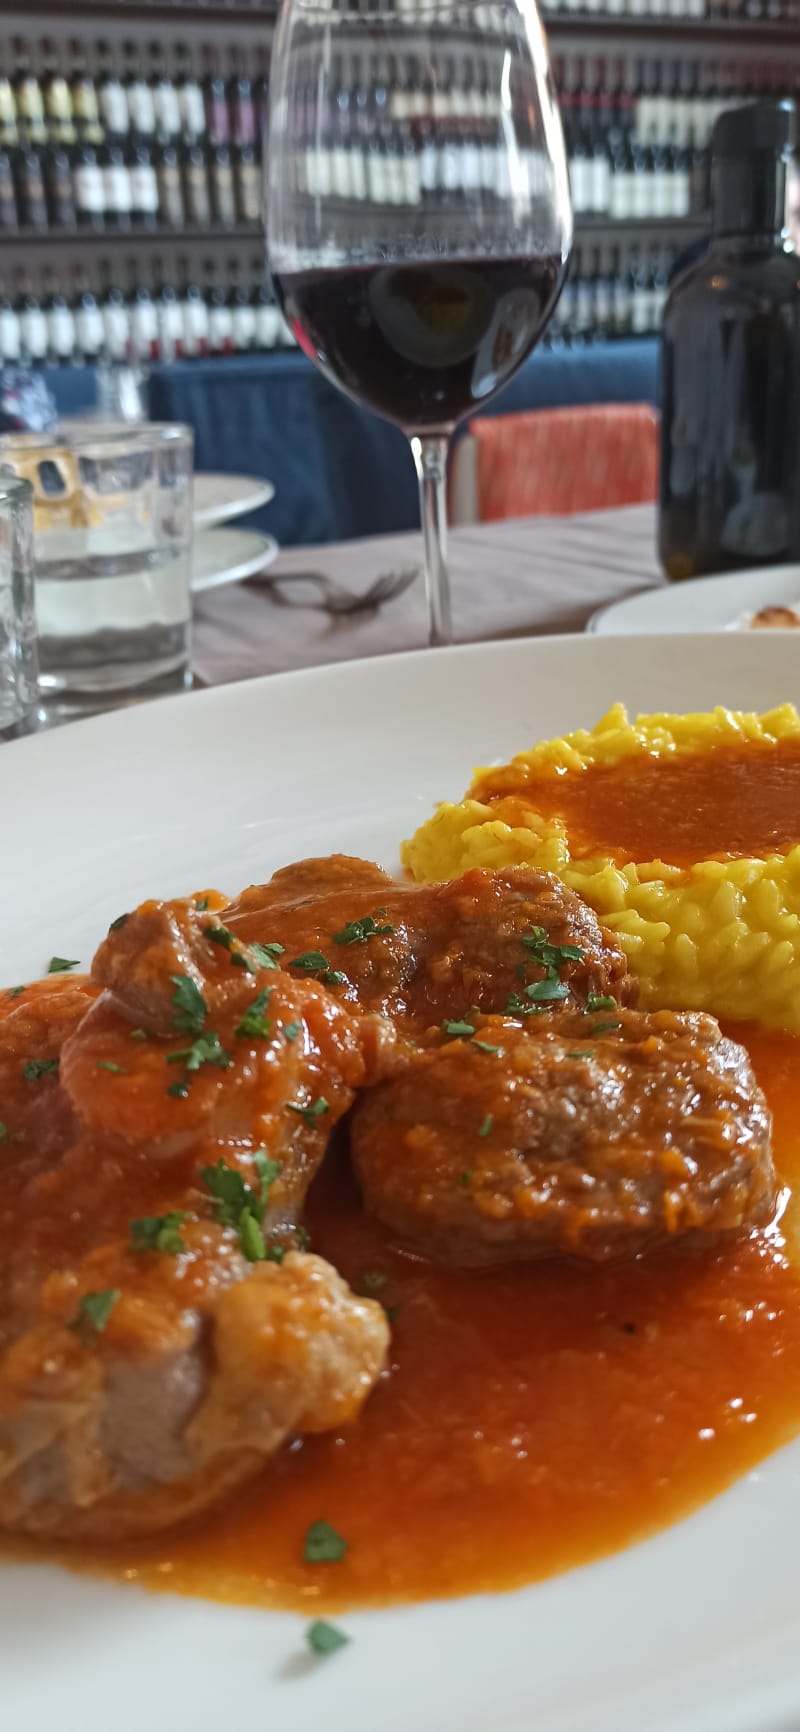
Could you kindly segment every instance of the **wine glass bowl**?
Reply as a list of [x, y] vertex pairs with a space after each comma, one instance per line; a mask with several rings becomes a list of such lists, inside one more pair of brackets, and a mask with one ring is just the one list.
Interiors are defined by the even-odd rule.
[[444, 479], [447, 441], [456, 423], [499, 391], [531, 351], [555, 306], [570, 251], [572, 224], [564, 143], [544, 38], [533, 0], [384, 0], [379, 9], [353, 11], [343, 0], [286, 0], [275, 42], [271, 96], [267, 224], [270, 269], [287, 319], [300, 346], [335, 385], [400, 427], [410, 439], [419, 477], [432, 643], [451, 640], [446, 564]]

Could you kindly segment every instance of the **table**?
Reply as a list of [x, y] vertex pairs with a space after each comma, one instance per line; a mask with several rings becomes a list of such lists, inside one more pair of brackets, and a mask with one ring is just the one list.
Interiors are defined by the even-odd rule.
[[[199, 684], [216, 685], [267, 673], [425, 646], [427, 626], [423, 580], [421, 535], [404, 533], [292, 550], [281, 555], [264, 577], [206, 593], [197, 600], [193, 663]], [[655, 540], [655, 506], [647, 505], [561, 518], [520, 519], [459, 528], [450, 534], [450, 549], [455, 637], [458, 642], [583, 630], [592, 613], [603, 605], [664, 581], [658, 567]], [[281, 574], [308, 569], [318, 570], [352, 590], [365, 590], [380, 573], [418, 563], [421, 577], [405, 593], [376, 612], [341, 618], [307, 607], [286, 606], [278, 590]]]

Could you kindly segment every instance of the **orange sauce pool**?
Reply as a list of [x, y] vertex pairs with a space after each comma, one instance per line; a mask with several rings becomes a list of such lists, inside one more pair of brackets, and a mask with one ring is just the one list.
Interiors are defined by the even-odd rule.
[[[317, 1181], [310, 1220], [314, 1243], [357, 1285], [366, 1271], [388, 1276], [380, 1297], [395, 1310], [390, 1370], [354, 1426], [338, 1435], [299, 1441], [216, 1517], [161, 1540], [104, 1553], [61, 1553], [68, 1565], [161, 1589], [265, 1605], [332, 1608], [507, 1588], [544, 1577], [625, 1546], [686, 1515], [800, 1430], [800, 1272], [787, 1257], [784, 1239], [800, 1233], [800, 1206], [790, 1205], [779, 1229], [701, 1254], [672, 1250], [609, 1269], [561, 1263], [457, 1274], [440, 1272], [390, 1250], [383, 1230], [361, 1212], [341, 1151]], [[776, 1158], [785, 1183], [800, 1187], [800, 1039], [747, 1027], [734, 1031], [746, 1041], [776, 1116]], [[304, 1532], [318, 1517], [327, 1519], [350, 1543], [344, 1562], [313, 1567], [302, 1562]]]
[[525, 807], [532, 807], [546, 818], [562, 818], [567, 826], [573, 858], [601, 853], [620, 864], [657, 859], [679, 866], [718, 856], [755, 856], [784, 851], [800, 841], [800, 742], [788, 739], [777, 744], [756, 742], [700, 753], [685, 753], [669, 759], [638, 755], [550, 777], [527, 772], [524, 765], [513, 764], [485, 773], [472, 792], [476, 798], [496, 806], [496, 816], [513, 825]]

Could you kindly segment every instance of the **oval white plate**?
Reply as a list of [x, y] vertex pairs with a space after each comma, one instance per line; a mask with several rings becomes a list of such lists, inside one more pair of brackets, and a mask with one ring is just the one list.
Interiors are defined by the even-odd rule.
[[271, 481], [259, 478], [225, 473], [195, 472], [194, 483], [193, 522], [196, 530], [225, 522], [258, 509], [274, 497], [275, 489]]
[[598, 611], [588, 622], [587, 631], [601, 635], [660, 633], [691, 633], [738, 629], [741, 616], [771, 605], [792, 605], [800, 602], [800, 564], [761, 567], [733, 573], [710, 576], [648, 590]]
[[192, 547], [192, 590], [195, 594], [227, 584], [238, 582], [261, 573], [274, 561], [280, 550], [277, 541], [270, 535], [255, 531], [219, 527], [199, 531], [194, 537]]
[[[518, 1593], [336, 1616], [353, 1640], [339, 1655], [318, 1663], [304, 1652], [303, 1617], [160, 1596], [30, 1563], [0, 1567], [3, 1727], [19, 1732], [141, 1732], [143, 1720], [162, 1729], [278, 1726], [286, 1732], [638, 1732], [796, 1732], [800, 1722], [800, 1440], [688, 1520], [621, 1554]], [[765, 708], [800, 695], [800, 660], [789, 638], [730, 636], [693, 640], [549, 638], [412, 654], [259, 679], [115, 713], [0, 748], [0, 808], [7, 816], [6, 846], [0, 856], [0, 950], [4, 978], [11, 983], [40, 972], [52, 953], [86, 958], [112, 918], [147, 894], [168, 895], [214, 884], [232, 891], [300, 855], [345, 848], [396, 866], [398, 845], [442, 797], [462, 793], [474, 764], [504, 757], [540, 737], [594, 722], [616, 698], [633, 709]]]

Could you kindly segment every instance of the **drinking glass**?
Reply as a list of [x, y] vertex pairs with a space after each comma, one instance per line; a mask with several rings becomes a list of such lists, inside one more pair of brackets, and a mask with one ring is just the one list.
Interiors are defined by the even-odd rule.
[[50, 716], [178, 689], [189, 684], [193, 436], [191, 430], [179, 425], [101, 426], [89, 422], [50, 434], [11, 434], [0, 438], [0, 479], [10, 471], [32, 483], [36, 613], [39, 633], [40, 691]]
[[32, 489], [26, 481], [16, 479], [0, 480], [0, 739], [8, 739], [28, 731], [36, 724], [38, 703], [36, 629], [34, 598], [32, 517]]
[[544, 36], [533, 0], [360, 0], [357, 13], [345, 0], [284, 0], [277, 29], [271, 84], [267, 218], [269, 263], [287, 321], [300, 346], [334, 384], [402, 429], [410, 439], [419, 480], [431, 643], [449, 642], [452, 636], [446, 554], [445, 470], [448, 440], [456, 423], [499, 391], [529, 354], [553, 311], [564, 278], [573, 231], [563, 136]]

